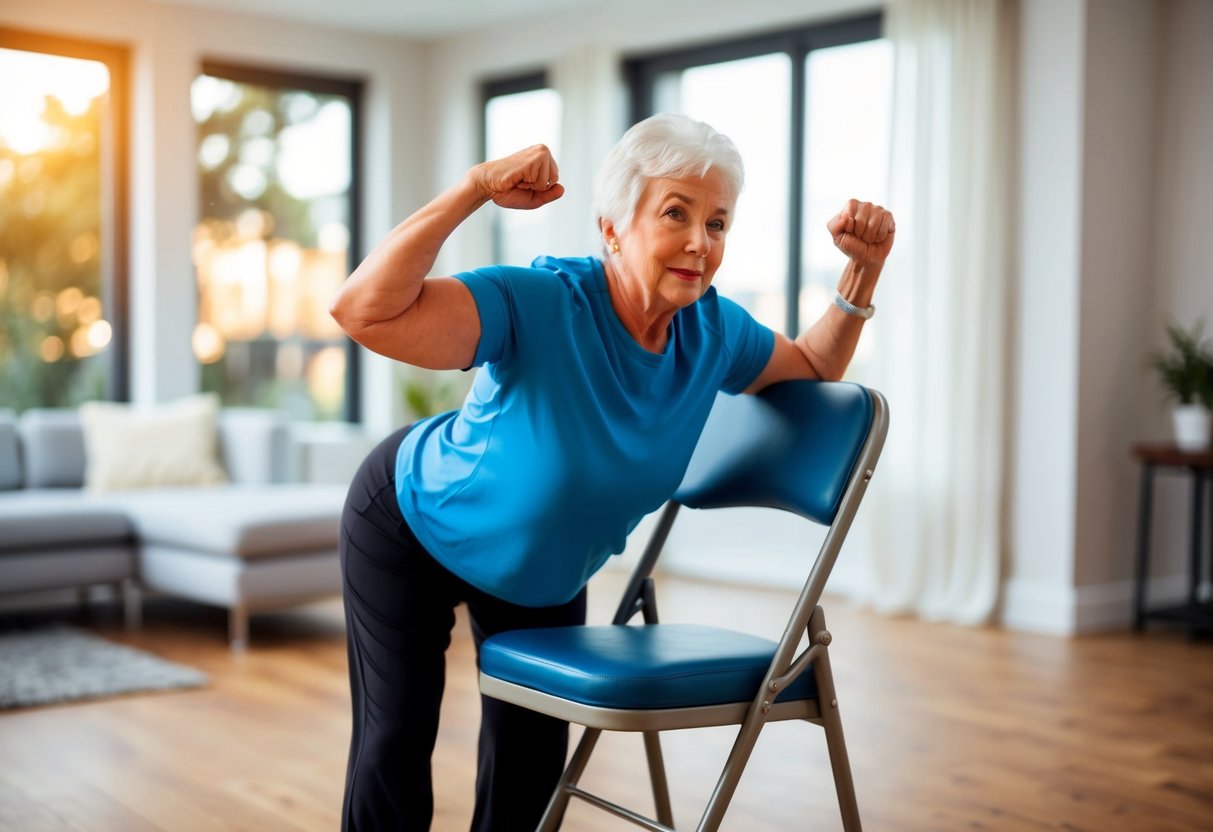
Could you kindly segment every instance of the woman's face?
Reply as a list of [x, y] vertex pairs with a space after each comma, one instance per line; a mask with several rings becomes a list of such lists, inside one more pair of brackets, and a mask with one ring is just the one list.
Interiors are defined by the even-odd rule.
[[[681, 308], [697, 301], [708, 288], [722, 260], [733, 204], [725, 176], [711, 168], [705, 177], [651, 179], [648, 183], [636, 207], [632, 221], [626, 230], [616, 236], [610, 223], [603, 224], [612, 263], [623, 284], [624, 292], [641, 301], [646, 309], [659, 313], [670, 308]], [[616, 242], [620, 250], [612, 251]]]

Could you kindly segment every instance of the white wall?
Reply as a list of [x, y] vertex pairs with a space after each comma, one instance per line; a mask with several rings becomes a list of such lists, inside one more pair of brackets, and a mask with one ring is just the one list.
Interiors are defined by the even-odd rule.
[[1020, 193], [1018, 271], [1014, 284], [1016, 328], [1013, 417], [1007, 424], [1013, 446], [1009, 478], [1010, 524], [1004, 619], [1015, 625], [1047, 613], [1037, 608], [1045, 597], [1068, 591], [1072, 574], [1076, 499], [1074, 446], [1077, 423], [1076, 408], [1079, 249], [1081, 222], [1083, 52], [1085, 13], [1080, 4], [1024, 0], [1020, 24], [1019, 83], [1019, 137]]
[[[7, 0], [0, 8], [0, 25], [48, 34], [108, 41], [129, 47], [132, 53], [133, 120], [132, 143], [131, 361], [132, 395], [136, 401], [160, 401], [196, 391], [200, 375], [189, 344], [195, 318], [196, 291], [190, 255], [190, 235], [197, 218], [196, 136], [189, 105], [190, 84], [206, 58], [259, 66], [357, 78], [366, 81], [363, 230], [363, 251], [368, 250], [427, 189], [421, 173], [427, 169], [428, 124], [415, 116], [423, 107], [425, 47], [402, 40], [239, 15], [206, 12], [140, 0]], [[366, 360], [364, 408], [371, 430], [384, 432], [398, 419], [386, 361]]]

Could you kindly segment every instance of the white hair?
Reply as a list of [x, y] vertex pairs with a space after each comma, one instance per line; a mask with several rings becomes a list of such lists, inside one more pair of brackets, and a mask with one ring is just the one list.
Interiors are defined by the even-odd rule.
[[736, 199], [744, 182], [744, 167], [740, 154], [732, 141], [709, 125], [682, 114], [656, 114], [632, 126], [609, 153], [595, 178], [593, 194], [593, 209], [597, 219], [611, 221], [618, 233], [628, 228], [648, 180], [660, 178], [704, 177], [713, 166], [724, 175], [731, 199]]

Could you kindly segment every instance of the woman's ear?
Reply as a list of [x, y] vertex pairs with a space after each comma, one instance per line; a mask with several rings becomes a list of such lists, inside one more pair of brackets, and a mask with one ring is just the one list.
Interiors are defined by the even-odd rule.
[[600, 217], [598, 221], [603, 243], [603, 249], [611, 253], [615, 253], [619, 251], [619, 245], [615, 227], [612, 221], [604, 218]]

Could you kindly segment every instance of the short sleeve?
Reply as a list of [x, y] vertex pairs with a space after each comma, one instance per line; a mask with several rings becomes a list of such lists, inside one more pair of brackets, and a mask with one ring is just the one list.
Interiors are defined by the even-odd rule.
[[744, 308], [724, 297], [718, 296], [726, 349], [730, 359], [730, 365], [720, 388], [723, 392], [734, 395], [742, 392], [752, 384], [769, 362], [774, 346], [774, 334], [772, 330], [755, 320]]
[[476, 304], [481, 326], [481, 335], [471, 367], [490, 363], [495, 364], [506, 363], [518, 356], [526, 355], [534, 344], [566, 313], [569, 306], [569, 292], [563, 282], [549, 270], [506, 266], [492, 266], [453, 275], [469, 289]]

